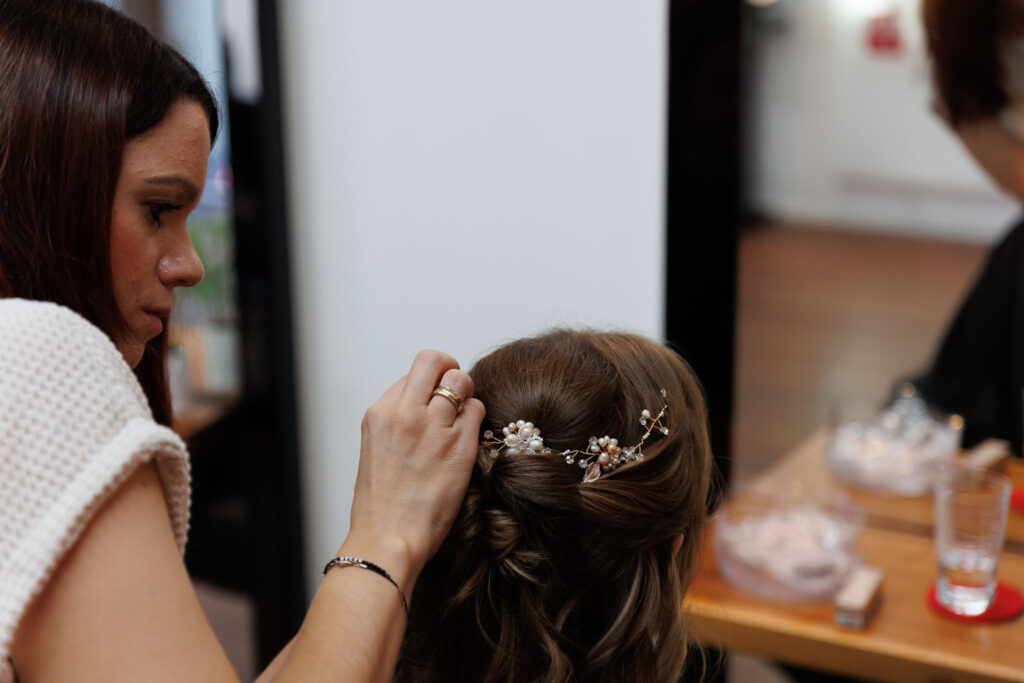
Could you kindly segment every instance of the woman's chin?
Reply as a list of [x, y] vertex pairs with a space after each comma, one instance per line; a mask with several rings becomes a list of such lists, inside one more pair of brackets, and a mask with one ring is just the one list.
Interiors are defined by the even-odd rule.
[[133, 339], [130, 341], [124, 341], [116, 344], [116, 346], [129, 366], [134, 369], [138, 366], [142, 359], [145, 351], [145, 344]]

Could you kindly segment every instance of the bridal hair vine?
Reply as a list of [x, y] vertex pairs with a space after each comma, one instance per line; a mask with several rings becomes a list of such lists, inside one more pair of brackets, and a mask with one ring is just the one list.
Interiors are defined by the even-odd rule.
[[[613, 470], [621, 464], [644, 460], [643, 448], [655, 429], [664, 435], [669, 435], [669, 429], [662, 421], [668, 408], [666, 389], [661, 389], [662, 407], [656, 415], [644, 408], [638, 420], [645, 429], [640, 441], [629, 447], [620, 447], [617, 438], [591, 436], [586, 450], [567, 450], [560, 452], [568, 465], [577, 464], [580, 469], [584, 469], [583, 483], [589, 483], [598, 479], [602, 473]], [[501, 438], [489, 429], [483, 433], [482, 448], [488, 448], [490, 457], [495, 458], [503, 454], [507, 456], [545, 454], [552, 454], [556, 452], [545, 446], [539, 429], [531, 422], [519, 420], [503, 427]]]

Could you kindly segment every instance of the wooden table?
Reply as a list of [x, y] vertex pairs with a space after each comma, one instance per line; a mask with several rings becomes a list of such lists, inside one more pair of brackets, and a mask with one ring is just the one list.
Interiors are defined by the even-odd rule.
[[[696, 636], [704, 644], [758, 654], [782, 661], [846, 675], [895, 682], [930, 681], [1024, 681], [1024, 618], [998, 624], [968, 624], [944, 618], [932, 612], [925, 602], [925, 593], [937, 575], [932, 532], [931, 498], [912, 499], [873, 495], [848, 489], [830, 480], [824, 457], [825, 435], [817, 433], [767, 474], [780, 482], [791, 476], [804, 485], [837, 487], [869, 513], [859, 544], [866, 563], [884, 568], [883, 604], [865, 632], [851, 632], [835, 628], [831, 603], [780, 603], [754, 597], [729, 585], [717, 572], [709, 532], [700, 570], [684, 601]], [[1011, 511], [1007, 548], [1001, 557], [999, 577], [1024, 589], [1024, 515]], [[1024, 468], [1015, 462], [1008, 471], [1018, 484], [1024, 481]]]
[[[764, 475], [782, 485], [794, 482], [810, 491], [828, 498], [829, 494], [845, 496], [866, 511], [868, 526], [904, 531], [930, 537], [933, 533], [934, 503], [932, 496], [906, 497], [875, 493], [843, 485], [831, 476], [825, 454], [829, 431], [821, 429], [783, 458]], [[1011, 512], [1007, 520], [1006, 545], [1007, 550], [1024, 553], [1024, 515]], [[1000, 470], [1009, 477], [1016, 487], [1024, 487], [1024, 460], [1009, 457]]]

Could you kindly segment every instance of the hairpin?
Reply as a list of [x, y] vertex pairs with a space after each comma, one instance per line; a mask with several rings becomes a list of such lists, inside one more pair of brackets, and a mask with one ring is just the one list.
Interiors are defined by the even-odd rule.
[[[624, 463], [643, 460], [644, 456], [642, 448], [656, 428], [663, 435], [669, 435], [669, 429], [662, 421], [668, 407], [666, 389], [661, 389], [663, 404], [658, 414], [653, 416], [649, 410], [643, 409], [638, 422], [646, 428], [640, 441], [629, 447], [620, 447], [617, 438], [591, 436], [586, 450], [569, 449], [561, 452], [567, 464], [578, 464], [579, 469], [584, 469], [583, 483], [588, 483], [597, 480], [603, 472], [609, 472]], [[490, 429], [483, 433], [482, 448], [489, 448], [489, 457], [496, 458], [502, 454], [509, 456], [528, 454], [554, 454], [553, 450], [544, 445], [540, 430], [531, 422], [519, 420], [502, 428], [502, 438], [498, 438]]]

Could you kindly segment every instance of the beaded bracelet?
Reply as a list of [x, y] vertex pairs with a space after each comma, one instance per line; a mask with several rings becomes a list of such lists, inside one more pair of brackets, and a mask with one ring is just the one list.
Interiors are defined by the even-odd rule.
[[357, 557], [337, 557], [329, 561], [325, 566], [323, 570], [324, 576], [333, 567], [339, 567], [352, 566], [369, 570], [381, 576], [390, 582], [395, 587], [399, 594], [404, 612], [408, 621], [409, 615], [409, 608], [404, 593], [396, 581], [381, 567], [373, 563]]

